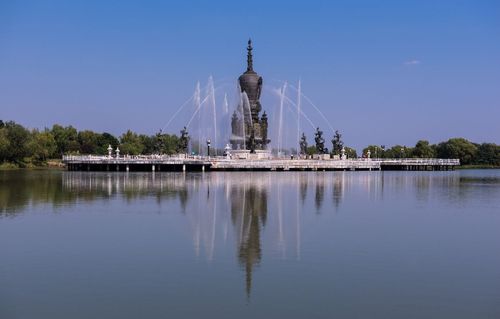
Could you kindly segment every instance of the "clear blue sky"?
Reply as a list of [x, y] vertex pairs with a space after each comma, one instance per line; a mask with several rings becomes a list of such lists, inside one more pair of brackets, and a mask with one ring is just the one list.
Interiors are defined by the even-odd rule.
[[[303, 91], [323, 112], [335, 128], [342, 132], [346, 143], [359, 149], [369, 144], [412, 144], [423, 138], [435, 142], [458, 136], [479, 142], [487, 141], [500, 143], [500, 2], [496, 1], [242, 1], [88, 1], [0, 1], [0, 119], [13, 120], [32, 128], [42, 128], [56, 123], [117, 134], [129, 129], [151, 135], [162, 128], [179, 106], [192, 95], [197, 80], [204, 82], [212, 74], [218, 83], [230, 82], [229, 92], [239, 75], [245, 70], [245, 46], [249, 36], [254, 40], [254, 64], [268, 88], [276, 87], [285, 80], [294, 85], [301, 79]], [[186, 120], [182, 116], [166, 129], [176, 133]], [[313, 109], [305, 105], [303, 111], [315, 118]], [[330, 134], [326, 125], [318, 120], [313, 122]], [[263, 104], [269, 113], [277, 106]], [[303, 127], [312, 139], [311, 127]]]

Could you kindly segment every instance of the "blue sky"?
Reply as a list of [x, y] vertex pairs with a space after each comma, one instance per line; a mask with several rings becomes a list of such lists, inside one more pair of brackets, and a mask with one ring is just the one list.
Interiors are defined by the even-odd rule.
[[[250, 36], [254, 42], [254, 67], [264, 78], [264, 84], [271, 92], [286, 81], [295, 87], [300, 78], [303, 91], [327, 117], [332, 126], [343, 133], [345, 143], [359, 149], [369, 144], [413, 144], [420, 138], [436, 142], [459, 136], [478, 142], [500, 142], [500, 1], [132, 1], [0, 1], [0, 119], [13, 120], [32, 128], [42, 128], [56, 123], [117, 134], [129, 129], [151, 135], [164, 126], [176, 110], [192, 95], [197, 81], [204, 84], [210, 74], [220, 86], [219, 92], [234, 92], [237, 78], [246, 68], [246, 41]], [[330, 129], [311, 106], [303, 103], [303, 111], [330, 137]], [[186, 122], [190, 114], [182, 114], [165, 129], [176, 133]], [[263, 99], [263, 108], [275, 115], [277, 101]], [[312, 143], [312, 124], [303, 127]], [[296, 139], [290, 130], [288, 140]]]

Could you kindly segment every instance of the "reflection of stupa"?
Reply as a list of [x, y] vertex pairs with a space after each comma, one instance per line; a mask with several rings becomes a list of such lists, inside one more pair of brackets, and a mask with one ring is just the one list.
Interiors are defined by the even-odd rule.
[[249, 150], [253, 153], [257, 150], [264, 150], [270, 141], [267, 134], [268, 128], [268, 121], [265, 111], [259, 119], [259, 114], [262, 108], [259, 100], [261, 95], [263, 79], [253, 70], [252, 43], [249, 39], [247, 50], [247, 70], [239, 78], [239, 85], [241, 92], [241, 98], [238, 106], [233, 114], [231, 122], [232, 134], [230, 141], [234, 149], [244, 149]]
[[260, 237], [261, 227], [265, 224], [267, 216], [267, 194], [265, 189], [260, 189], [254, 186], [238, 185], [231, 188], [231, 218], [236, 230], [238, 231], [238, 258], [241, 265], [245, 268], [246, 276], [246, 289], [247, 295], [250, 295], [252, 280], [252, 276], [253, 268], [261, 262], [261, 239]]

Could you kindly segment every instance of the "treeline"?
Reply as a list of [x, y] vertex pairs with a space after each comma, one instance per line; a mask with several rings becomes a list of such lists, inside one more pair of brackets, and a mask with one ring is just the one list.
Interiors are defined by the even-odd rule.
[[[161, 131], [153, 135], [138, 134], [130, 130], [117, 137], [109, 133], [99, 133], [89, 130], [79, 131], [71, 126], [64, 127], [57, 124], [43, 130], [34, 129], [30, 130], [12, 121], [5, 122], [0, 119], [0, 163], [10, 163], [22, 167], [32, 165], [39, 165], [50, 159], [59, 159], [65, 154], [88, 154], [107, 155], [109, 144], [115, 151], [118, 146], [121, 154], [137, 155], [142, 154], [164, 154], [187, 153], [190, 139], [185, 127], [178, 136], [174, 134], [165, 134]], [[437, 144], [432, 144], [424, 140], [418, 141], [414, 147], [396, 145], [388, 148], [384, 145], [370, 145], [363, 149], [361, 157], [382, 158], [459, 158], [462, 165], [479, 165], [500, 167], [500, 145], [493, 143], [474, 143], [462, 138], [453, 138]], [[337, 130], [328, 144], [325, 139], [321, 130], [317, 127], [314, 137], [314, 144], [310, 146], [304, 133], [299, 141], [301, 154], [323, 154], [340, 155], [343, 151], [348, 158], [357, 158], [356, 150], [343, 145], [342, 135]], [[330, 151], [326, 144], [332, 145]]]
[[452, 138], [447, 141], [436, 144], [431, 144], [425, 140], [418, 141], [414, 147], [410, 147], [397, 145], [387, 148], [383, 145], [379, 146], [375, 145], [370, 145], [363, 149], [363, 157], [367, 157], [369, 153], [371, 158], [447, 158], [460, 159], [461, 165], [479, 165], [500, 167], [500, 145], [493, 143], [484, 143], [480, 144], [471, 142], [463, 138]]
[[[431, 144], [425, 140], [418, 141], [414, 147], [410, 147], [402, 145], [396, 145], [388, 148], [384, 145], [370, 145], [363, 149], [361, 157], [380, 158], [433, 158], [456, 159], [460, 160], [461, 165], [472, 165], [500, 167], [500, 145], [493, 143], [484, 143], [480, 144], [471, 142], [463, 138], [452, 138], [447, 141], [436, 144]], [[356, 158], [357, 154], [355, 150], [344, 145], [341, 134], [336, 130], [331, 140], [331, 150], [328, 149], [326, 141], [321, 130], [317, 128], [314, 134], [314, 145], [309, 146], [304, 132], [299, 142], [300, 148], [300, 153], [305, 155], [320, 154], [340, 155], [343, 151], [348, 158]]]
[[0, 119], [0, 163], [11, 163], [23, 167], [30, 164], [39, 165], [49, 159], [61, 158], [63, 154], [90, 154], [107, 155], [109, 144], [115, 151], [118, 146], [121, 154], [137, 155], [142, 154], [172, 154], [177, 153], [179, 145], [179, 138], [175, 135], [165, 134], [160, 131], [154, 135], [138, 134], [129, 130], [117, 138], [109, 133], [99, 133], [89, 130], [79, 131], [71, 126], [64, 127], [57, 124], [43, 130], [34, 129], [30, 130], [12, 121], [5, 122]]

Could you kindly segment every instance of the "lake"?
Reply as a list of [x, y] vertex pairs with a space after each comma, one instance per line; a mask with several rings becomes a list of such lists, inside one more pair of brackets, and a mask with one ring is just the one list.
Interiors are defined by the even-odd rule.
[[181, 173], [115, 173], [71, 172], [52, 170], [28, 171], [0, 171], [0, 318], [320, 318], [500, 318], [500, 170], [466, 170], [435, 172], [241, 172]]

